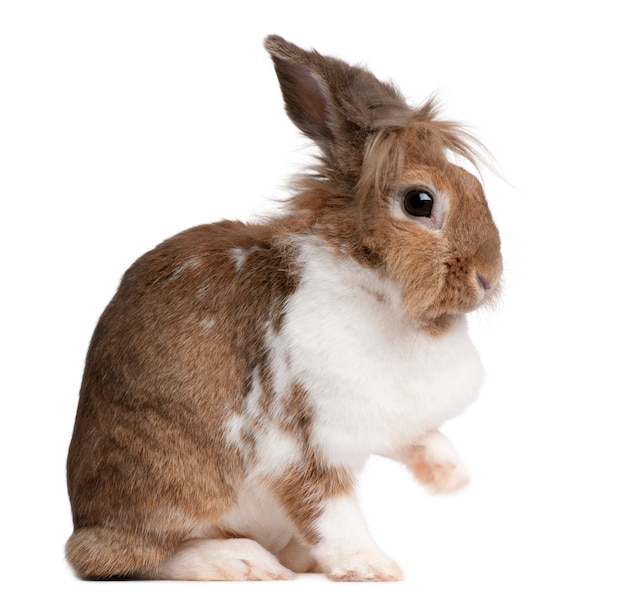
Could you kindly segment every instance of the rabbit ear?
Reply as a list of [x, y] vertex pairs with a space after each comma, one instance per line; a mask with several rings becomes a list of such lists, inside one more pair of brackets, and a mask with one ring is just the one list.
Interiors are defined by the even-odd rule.
[[315, 62], [311, 54], [306, 52], [278, 36], [268, 36], [265, 41], [265, 47], [272, 57], [285, 103], [286, 111], [292, 120], [304, 133], [315, 141], [322, 142], [332, 138], [332, 123], [331, 95], [326, 85], [311, 64]]
[[335, 148], [339, 145], [354, 142], [359, 130], [364, 134], [380, 126], [379, 121], [387, 122], [393, 116], [404, 115], [408, 117], [410, 109], [393, 86], [379, 81], [367, 70], [350, 65], [340, 60], [324, 56], [314, 51], [306, 51], [276, 35], [266, 37], [265, 47], [272, 57], [281, 88], [287, 113], [297, 126], [324, 149]]

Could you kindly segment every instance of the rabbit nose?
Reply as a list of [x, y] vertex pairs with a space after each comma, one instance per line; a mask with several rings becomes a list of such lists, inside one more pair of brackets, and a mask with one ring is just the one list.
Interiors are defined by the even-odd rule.
[[489, 279], [483, 275], [478, 272], [476, 276], [478, 282], [480, 286], [485, 292], [489, 292], [493, 288], [497, 282], [497, 279], [493, 281]]

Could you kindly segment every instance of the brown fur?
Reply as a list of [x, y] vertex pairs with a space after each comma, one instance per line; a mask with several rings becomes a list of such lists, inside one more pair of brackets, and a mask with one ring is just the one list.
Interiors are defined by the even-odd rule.
[[[417, 109], [408, 106], [393, 85], [379, 82], [369, 71], [308, 51], [304, 51], [274, 35], [265, 41], [276, 68], [288, 113], [297, 126], [320, 146], [323, 155], [314, 173], [300, 179], [285, 215], [259, 225], [225, 222], [193, 228], [167, 240], [132, 265], [96, 327], [87, 356], [67, 470], [75, 530], [67, 545], [67, 558], [81, 577], [133, 576], [151, 568], [171, 555], [197, 524], [212, 524], [233, 504], [254, 456], [254, 433], [241, 434], [244, 448], [235, 448], [226, 438], [224, 426], [233, 413], [240, 413], [256, 372], [263, 389], [261, 406], [269, 416], [275, 398], [265, 335], [268, 324], [275, 333], [280, 331], [285, 302], [299, 285], [299, 266], [291, 235], [312, 233], [326, 240], [338, 255], [348, 256], [402, 286], [405, 319], [434, 334], [445, 332], [454, 314], [467, 312], [481, 303], [475, 274], [495, 281], [502, 272], [498, 237], [477, 179], [447, 160], [446, 150], [474, 159], [470, 140], [457, 124], [437, 120], [433, 101]], [[353, 479], [347, 470], [326, 466], [309, 442], [312, 405], [301, 385], [294, 384], [282, 406], [283, 416], [270, 419], [301, 442], [307, 461], [303, 467], [288, 469], [267, 481], [297, 528], [301, 542], [313, 544], [319, 539], [314, 523], [326, 498], [352, 491]], [[443, 233], [434, 233], [415, 223], [390, 217], [390, 201], [405, 180], [434, 184], [450, 198], [451, 210]], [[238, 267], [232, 250], [247, 250]]]
[[316, 544], [320, 538], [315, 526], [315, 522], [322, 511], [322, 504], [329, 499], [348, 493], [352, 490], [354, 482], [353, 478], [347, 470], [339, 468], [330, 468], [317, 460], [313, 454], [304, 468], [297, 467], [286, 469], [284, 473], [271, 487], [280, 500], [290, 517], [298, 526], [301, 538], [308, 544]]
[[[296, 277], [291, 274], [279, 248], [272, 247], [268, 229], [234, 223], [222, 223], [191, 229], [171, 239], [137, 261], [126, 273], [119, 290], [99, 321], [88, 353], [75, 426], [68, 459], [68, 485], [77, 532], [68, 544], [67, 557], [81, 576], [123, 575], [154, 565], [152, 550], [162, 549], [160, 559], [175, 546], [189, 527], [178, 527], [171, 537], [164, 536], [163, 519], [154, 513], [172, 505], [190, 520], [215, 519], [234, 502], [244, 471], [239, 453], [224, 444], [222, 425], [232, 411], [238, 409], [250, 387], [250, 376], [265, 354], [261, 342], [251, 339], [249, 335], [262, 332], [261, 323], [281, 313], [273, 307], [295, 287]], [[137, 537], [137, 549], [129, 563], [120, 555], [120, 565], [110, 561], [101, 566], [98, 544], [106, 560], [126, 533]], [[253, 243], [261, 249], [246, 261], [255, 267], [238, 275], [226, 251], [237, 245], [248, 247]], [[207, 338], [201, 338], [202, 321], [211, 316], [223, 324]], [[194, 258], [187, 271], [179, 268]], [[105, 534], [100, 528], [117, 528]]]

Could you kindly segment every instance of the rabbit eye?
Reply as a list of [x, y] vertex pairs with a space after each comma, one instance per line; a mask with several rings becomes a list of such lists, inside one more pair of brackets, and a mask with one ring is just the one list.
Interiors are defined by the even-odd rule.
[[403, 206], [407, 214], [417, 217], [430, 217], [433, 208], [434, 202], [433, 196], [428, 191], [421, 189], [411, 189], [404, 195]]

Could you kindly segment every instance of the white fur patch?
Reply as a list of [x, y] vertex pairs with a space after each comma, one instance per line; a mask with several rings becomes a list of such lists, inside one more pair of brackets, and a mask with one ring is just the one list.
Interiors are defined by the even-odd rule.
[[[269, 478], [282, 473], [284, 469], [299, 463], [302, 459], [301, 444], [290, 434], [280, 429], [272, 420], [273, 413], [272, 409], [268, 411], [261, 408], [260, 399], [264, 394], [259, 376], [256, 372], [253, 378], [252, 388], [244, 400], [242, 413], [233, 413], [224, 426], [226, 438], [228, 442], [238, 448], [249, 465], [249, 477]], [[244, 439], [245, 434], [249, 436], [249, 440]], [[276, 407], [275, 401], [272, 405]]]
[[433, 431], [424, 438], [420, 444], [423, 456], [423, 464], [429, 468], [431, 475], [428, 479], [427, 486], [433, 493], [449, 493], [459, 490], [469, 482], [469, 471], [462, 461], [452, 443], [439, 431]]
[[198, 269], [202, 264], [201, 260], [197, 256], [192, 256], [187, 259], [178, 265], [171, 274], [170, 279], [176, 279], [181, 277], [185, 273], [190, 271], [192, 272]]
[[287, 351], [293, 380], [297, 380], [308, 391], [314, 405], [313, 439], [330, 464], [359, 468], [372, 453], [391, 456], [459, 413], [476, 398], [483, 378], [483, 370], [476, 350], [469, 339], [464, 318], [460, 318], [450, 330], [438, 337], [429, 336], [400, 319], [400, 292], [394, 284], [352, 260], [338, 258], [321, 239], [313, 237], [305, 237], [300, 239], [302, 271], [300, 286], [287, 302], [285, 320], [280, 334], [274, 338], [273, 347]]
[[265, 548], [275, 553], [280, 551], [287, 546], [295, 532], [294, 526], [288, 518], [284, 510], [276, 498], [262, 483], [251, 479], [246, 484], [239, 492], [236, 505], [232, 507], [219, 519], [218, 524], [222, 530], [231, 531], [237, 534], [245, 535], [255, 540]]
[[370, 536], [369, 531], [356, 502], [352, 496], [341, 496], [327, 501], [317, 524], [318, 530], [323, 539], [311, 548], [314, 555], [328, 576], [336, 580], [365, 581], [371, 580], [384, 581], [400, 580], [404, 577], [401, 568], [376, 545]]
[[249, 255], [260, 248], [254, 246], [250, 248], [245, 248], [237, 247], [230, 250], [230, 256], [234, 263], [235, 263], [235, 267], [238, 272], [241, 270]]
[[209, 332], [210, 331], [214, 328], [217, 323], [215, 319], [207, 317], [207, 318], [202, 319], [200, 322], [200, 328], [203, 333]]

